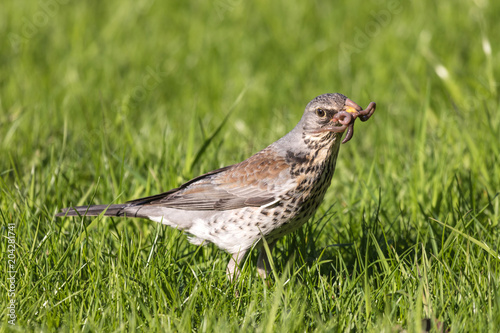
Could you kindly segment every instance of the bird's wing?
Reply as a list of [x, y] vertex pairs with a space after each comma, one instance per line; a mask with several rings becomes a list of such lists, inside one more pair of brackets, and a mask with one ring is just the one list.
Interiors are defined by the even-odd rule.
[[186, 210], [227, 210], [248, 207], [256, 207], [278, 203], [280, 195], [294, 184], [288, 171], [289, 166], [285, 158], [278, 156], [268, 148], [240, 163], [216, 170], [195, 178], [177, 188], [164, 193], [149, 197], [135, 200], [128, 203], [132, 205], [151, 205]]

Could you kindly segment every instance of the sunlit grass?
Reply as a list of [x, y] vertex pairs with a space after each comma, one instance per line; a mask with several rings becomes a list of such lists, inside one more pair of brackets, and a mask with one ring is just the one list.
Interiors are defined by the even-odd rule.
[[[8, 324], [8, 274], [2, 274], [0, 304], [3, 331], [217, 331], [397, 331], [420, 332], [426, 320], [454, 331], [498, 331], [500, 327], [500, 231], [500, 114], [498, 92], [500, 27], [496, 15], [500, 9], [496, 2], [372, 2], [327, 3], [244, 1], [188, 2], [54, 2], [48, 8], [37, 1], [3, 3], [0, 17], [0, 63], [0, 202], [2, 270], [8, 272], [8, 232], [11, 225], [15, 234], [15, 275], [16, 327]], [[341, 92], [362, 106], [377, 101], [377, 111], [370, 121], [357, 124], [353, 140], [342, 146], [333, 183], [316, 217], [301, 230], [279, 242], [274, 251], [274, 271], [269, 286], [256, 275], [256, 252], [245, 261], [241, 278], [234, 285], [226, 280], [225, 268], [230, 256], [213, 246], [195, 247], [179, 231], [144, 220], [100, 218], [53, 218], [62, 207], [83, 204], [110, 204], [168, 190], [199, 174], [240, 161], [284, 135], [297, 123], [308, 100], [327, 92]]]

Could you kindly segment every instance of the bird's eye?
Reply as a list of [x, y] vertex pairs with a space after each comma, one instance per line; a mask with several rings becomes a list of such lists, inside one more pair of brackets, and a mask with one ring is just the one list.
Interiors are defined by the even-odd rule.
[[320, 108], [316, 109], [316, 115], [321, 118], [325, 117], [326, 114], [324, 110]]

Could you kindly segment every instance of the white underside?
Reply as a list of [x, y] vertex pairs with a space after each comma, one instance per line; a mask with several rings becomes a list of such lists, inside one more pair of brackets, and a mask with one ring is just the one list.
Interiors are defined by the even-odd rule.
[[[211, 228], [207, 228], [207, 223], [206, 219], [199, 218], [193, 219], [190, 228], [181, 229], [178, 225], [167, 220], [165, 216], [148, 216], [149, 219], [155, 222], [164, 224], [184, 231], [190, 234], [188, 237], [189, 242], [195, 245], [204, 245], [208, 243], [214, 243], [220, 248], [230, 253], [237, 253], [250, 247], [261, 238], [257, 236], [249, 239], [245, 230], [240, 230], [237, 224], [224, 224], [226, 230], [217, 232], [218, 227]], [[225, 211], [212, 218], [217, 218], [224, 220]]]

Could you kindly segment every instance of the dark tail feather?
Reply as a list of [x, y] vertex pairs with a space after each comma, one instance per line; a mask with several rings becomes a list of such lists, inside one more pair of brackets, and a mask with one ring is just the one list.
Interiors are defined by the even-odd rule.
[[123, 209], [131, 205], [127, 204], [113, 204], [111, 205], [102, 205], [82, 206], [65, 208], [59, 213], [55, 215], [56, 217], [73, 216], [96, 216], [100, 215], [105, 210], [104, 216], [125, 216], [125, 210]]

